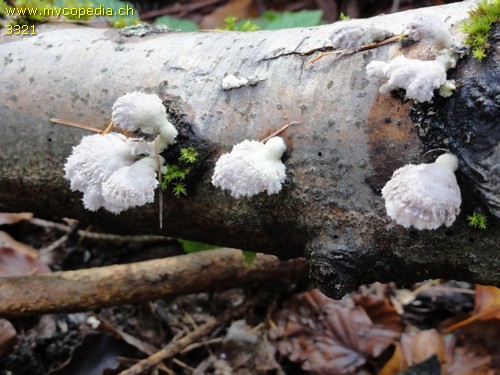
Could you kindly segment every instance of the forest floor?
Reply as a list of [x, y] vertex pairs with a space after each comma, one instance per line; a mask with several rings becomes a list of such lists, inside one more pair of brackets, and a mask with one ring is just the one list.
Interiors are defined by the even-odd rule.
[[[197, 332], [212, 321], [216, 323], [197, 338], [174, 350], [151, 374], [350, 374], [369, 375], [410, 374], [485, 375], [500, 374], [500, 289], [454, 281], [431, 280], [410, 286], [376, 283], [362, 288], [338, 301], [331, 300], [310, 286], [306, 279], [285, 286], [263, 283], [234, 288], [229, 285], [220, 285], [217, 292], [184, 295], [137, 304], [125, 305], [74, 313], [60, 313], [0, 320], [0, 375], [106, 375], [119, 374], [128, 367], [189, 335]], [[184, 253], [181, 243], [168, 238], [151, 241], [145, 236], [124, 243], [119, 236], [106, 236], [95, 232], [95, 237], [68, 234], [64, 229], [78, 228], [77, 223], [61, 224], [24, 216], [2, 214], [0, 224], [0, 277], [64, 270], [72, 270], [142, 261], [179, 255]], [[245, 304], [245, 308], [230, 319], [221, 319], [224, 315], [240, 309]]]

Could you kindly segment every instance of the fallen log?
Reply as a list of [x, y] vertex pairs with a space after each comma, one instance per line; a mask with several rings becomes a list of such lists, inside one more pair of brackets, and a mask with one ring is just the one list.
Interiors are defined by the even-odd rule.
[[[492, 38], [491, 55], [482, 64], [464, 55], [448, 76], [457, 80], [457, 89], [449, 99], [436, 97], [432, 102], [419, 104], [405, 99], [401, 93], [379, 94], [379, 83], [368, 78], [364, 68], [371, 60], [388, 60], [398, 54], [428, 58], [431, 47], [421, 42], [403, 48], [396, 42], [342, 56], [328, 56], [307, 65], [309, 60], [328, 48], [333, 25], [289, 30], [251, 32], [151, 33], [140, 28], [145, 35], [77, 26], [63, 28], [41, 25], [33, 37], [0, 37], [0, 59], [3, 63], [0, 80], [0, 210], [31, 211], [40, 217], [71, 217], [116, 232], [162, 234], [243, 249], [270, 253], [286, 259], [306, 255], [311, 268], [311, 276], [325, 293], [337, 298], [363, 284], [378, 281], [413, 282], [428, 278], [460, 279], [483, 284], [500, 285], [498, 246], [500, 242], [498, 164], [500, 149], [498, 90], [499, 82], [498, 39]], [[177, 198], [171, 194], [164, 193], [163, 228], [158, 226], [158, 204], [150, 204], [115, 215], [102, 210], [93, 213], [83, 208], [80, 193], [70, 191], [68, 181], [64, 179], [63, 166], [72, 149], [88, 131], [50, 123], [52, 116], [103, 128], [109, 122], [112, 104], [120, 95], [136, 90], [156, 93], [163, 99], [171, 120], [179, 131], [177, 148], [195, 145], [202, 153], [202, 163], [195, 176], [187, 185], [188, 197]], [[462, 194], [461, 213], [451, 227], [420, 231], [395, 225], [387, 216], [380, 190], [395, 170], [406, 164], [433, 161], [423, 154], [435, 148], [446, 148], [459, 157], [457, 177]], [[288, 147], [284, 158], [288, 174], [281, 193], [236, 200], [210, 183], [216, 158], [244, 139], [262, 139], [284, 124], [298, 121], [282, 135]], [[432, 13], [445, 20], [457, 40], [464, 38], [458, 30], [473, 2], [467, 1], [430, 9]], [[366, 21], [397, 35], [403, 32], [416, 10], [378, 17]], [[229, 90], [222, 90], [221, 81], [228, 74], [260, 78], [256, 84]], [[483, 232], [468, 226], [467, 216], [479, 211], [487, 214], [489, 226]], [[174, 157], [166, 151], [166, 161]]]

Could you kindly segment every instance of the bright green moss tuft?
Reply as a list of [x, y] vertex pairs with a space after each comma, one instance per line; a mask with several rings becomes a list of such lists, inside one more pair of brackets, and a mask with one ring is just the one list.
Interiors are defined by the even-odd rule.
[[465, 44], [471, 47], [473, 56], [479, 61], [482, 61], [487, 55], [487, 51], [490, 47], [488, 39], [493, 24], [500, 21], [500, 0], [482, 0], [477, 5], [477, 7], [469, 12], [470, 18], [461, 25], [461, 30], [467, 35], [464, 41]]
[[485, 230], [487, 227], [487, 219], [485, 215], [478, 213], [474, 212], [472, 216], [467, 216], [467, 220], [468, 220], [470, 226], [477, 229]]

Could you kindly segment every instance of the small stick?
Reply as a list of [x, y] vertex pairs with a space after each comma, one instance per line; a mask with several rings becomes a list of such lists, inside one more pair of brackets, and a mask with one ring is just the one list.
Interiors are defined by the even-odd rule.
[[111, 120], [108, 125], [101, 133], [101, 135], [104, 135], [108, 133], [113, 127], [113, 123]]
[[156, 137], [154, 141], [156, 155], [157, 165], [157, 175], [159, 190], [158, 200], [159, 208], [159, 226], [161, 230], [163, 226], [163, 198], [162, 179], [161, 166], [161, 162], [159, 153], [158, 149], [157, 140]]
[[[51, 118], [50, 121], [56, 123], [69, 126], [76, 127], [82, 129], [92, 131], [104, 135], [110, 132], [114, 127], [114, 125], [111, 120], [104, 130], [96, 128], [83, 124], [69, 120], [67, 120], [56, 118]], [[135, 135], [134, 133], [120, 128], [116, 128], [118, 132], [128, 137], [134, 137]]]
[[[375, 48], [380, 46], [394, 42], [399, 40], [403, 37], [407, 35], [408, 34], [400, 34], [395, 36], [394, 36], [379, 42], [376, 42], [362, 46], [359, 50], [354, 52], [360, 52]], [[306, 66], [309, 64], [313, 63], [323, 58], [324, 57], [334, 54], [343, 54], [354, 53], [347, 50], [339, 50], [335, 51], [324, 53], [308, 61], [305, 65]]]
[[100, 133], [104, 130], [98, 129], [84, 124], [78, 123], [73, 121], [56, 118], [51, 118], [50, 121], [56, 123], [66, 125], [83, 129], [95, 132]]
[[172, 357], [191, 344], [200, 340], [216, 328], [230, 320], [242, 314], [251, 306], [255, 304], [257, 300], [254, 299], [226, 311], [223, 315], [218, 318], [211, 319], [191, 332], [182, 337], [177, 340], [173, 340], [162, 349], [149, 357], [140, 361], [128, 369], [120, 373], [119, 375], [137, 375], [147, 373], [150, 369], [168, 358]]
[[276, 136], [286, 130], [289, 126], [293, 125], [297, 125], [300, 123], [298, 122], [293, 122], [288, 124], [287, 124], [282, 127], [274, 132], [273, 133], [262, 140], [260, 141], [263, 143], [264, 143], [271, 138]]

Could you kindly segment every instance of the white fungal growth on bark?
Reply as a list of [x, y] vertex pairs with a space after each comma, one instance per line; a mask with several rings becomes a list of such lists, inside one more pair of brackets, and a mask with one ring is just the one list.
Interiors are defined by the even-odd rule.
[[406, 89], [406, 96], [411, 99], [414, 99], [420, 102], [424, 102], [432, 100], [434, 94], [434, 90], [444, 88], [440, 91], [446, 96], [451, 96], [450, 88], [454, 87], [454, 81], [448, 81], [446, 73], [448, 69], [455, 66], [456, 61], [446, 50], [439, 54], [435, 60], [428, 61], [424, 61], [416, 59], [411, 59], [404, 56], [399, 56], [387, 63], [380, 61], [372, 61], [366, 66], [367, 76], [388, 80], [378, 89], [382, 93], [388, 93], [393, 90], [401, 88]]
[[415, 18], [408, 26], [408, 36], [415, 41], [425, 41], [432, 45], [438, 50], [451, 48], [456, 43], [445, 23], [435, 15], [427, 12], [425, 12]]
[[113, 213], [118, 213], [126, 209], [143, 205], [154, 201], [155, 191], [158, 186], [157, 171], [157, 159], [150, 157], [146, 157], [137, 161], [130, 166], [120, 168], [111, 175], [102, 185], [102, 195], [105, 203], [104, 208]]
[[73, 152], [68, 158], [64, 168], [66, 177], [70, 182], [70, 186], [73, 191], [82, 191], [84, 208], [95, 211], [102, 207], [113, 213], [118, 213], [129, 208], [139, 206], [154, 201], [154, 191], [158, 185], [156, 177], [157, 161], [155, 156], [149, 156], [138, 160], [137, 153], [137, 142], [146, 144], [145, 140], [137, 139], [133, 140], [117, 133], [110, 133], [103, 135], [98, 134], [83, 137], [79, 145], [73, 147]]
[[258, 83], [267, 79], [266, 75], [260, 74], [262, 75], [253, 75], [249, 77], [237, 77], [233, 75], [228, 75], [223, 78], [221, 85], [222, 89], [227, 91], [233, 89], [245, 86], [252, 86]]
[[234, 88], [238, 88], [246, 85], [250, 82], [247, 78], [243, 77], [239, 78], [233, 75], [229, 75], [223, 78], [221, 86], [222, 86], [223, 90], [230, 90]]
[[165, 109], [159, 96], [133, 92], [120, 97], [113, 106], [112, 122], [121, 128], [130, 131], [140, 130], [145, 133], [156, 135], [156, 140], [149, 142], [142, 138], [130, 138], [118, 133], [99, 134], [83, 137], [79, 145], [75, 146], [64, 167], [66, 177], [70, 182], [70, 186], [73, 191], [82, 191], [84, 207], [94, 212], [102, 207], [116, 214], [126, 209], [154, 202], [154, 191], [158, 186], [157, 173], [164, 172], [165, 167], [158, 167], [164, 164], [164, 159], [157, 154], [176, 141], [177, 131], [167, 119]]
[[229, 190], [231, 194], [234, 198], [249, 197], [265, 191], [270, 195], [278, 193], [281, 189], [286, 177], [286, 166], [282, 163], [281, 158], [286, 149], [286, 145], [281, 137], [273, 137], [265, 143], [246, 140], [234, 146], [231, 152], [222, 155], [217, 162], [215, 168], [212, 178], [212, 184], [225, 190]]
[[366, 20], [347, 20], [343, 21], [339, 21], [332, 24], [333, 29], [330, 36], [333, 48], [346, 50], [348, 52], [357, 52], [362, 46], [386, 39], [392, 35], [390, 32], [378, 28], [372, 25], [366, 23]]
[[458, 158], [452, 154], [444, 154], [437, 158], [434, 163], [414, 165], [410, 164], [396, 170], [382, 190], [382, 195], [385, 200], [385, 205], [388, 215], [397, 223], [407, 228], [413, 226], [418, 229], [436, 229], [442, 225], [451, 226], [460, 212], [461, 198], [460, 190], [454, 173], [458, 167]]
[[415, 18], [408, 26], [410, 38], [417, 41], [424, 40], [434, 46], [439, 52], [434, 60], [426, 61], [408, 58], [404, 56], [398, 56], [389, 62], [373, 61], [367, 65], [366, 70], [368, 76], [388, 80], [378, 89], [382, 93], [388, 93], [393, 90], [401, 88], [406, 90], [406, 97], [422, 102], [432, 101], [435, 89], [439, 89], [439, 94], [444, 97], [451, 96], [455, 86], [455, 82], [447, 79], [446, 72], [451, 68], [455, 68], [458, 57], [453, 50], [454, 40], [446, 25], [434, 15], [428, 13], [424, 13]]
[[159, 153], [175, 142], [177, 131], [169, 121], [161, 99], [156, 94], [148, 94], [137, 92], [128, 93], [117, 99], [113, 106], [112, 113], [112, 122], [122, 129], [130, 131], [141, 130], [143, 133], [157, 135], [156, 142]]

